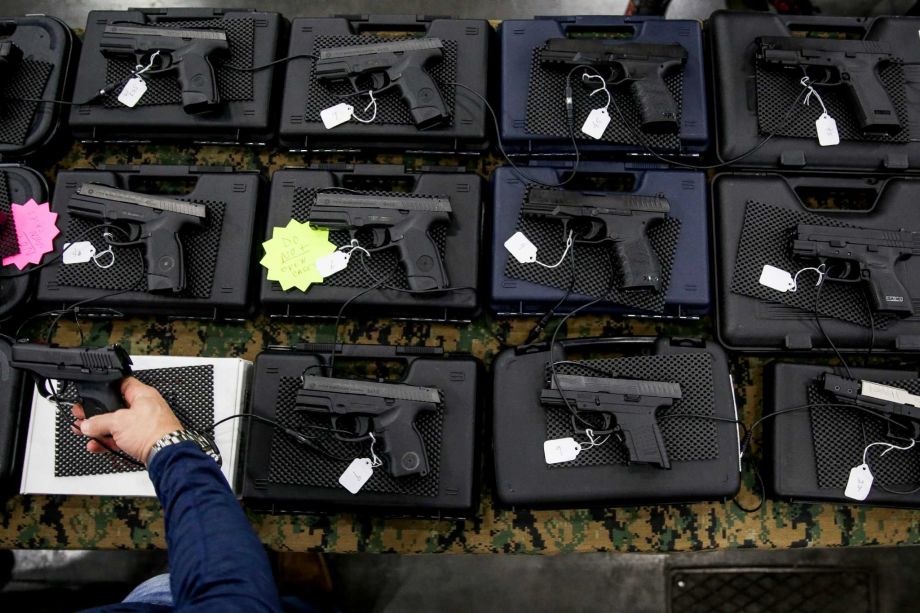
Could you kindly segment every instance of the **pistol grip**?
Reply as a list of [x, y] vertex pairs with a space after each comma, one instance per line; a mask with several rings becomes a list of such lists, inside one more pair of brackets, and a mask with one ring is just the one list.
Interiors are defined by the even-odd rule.
[[411, 290], [418, 291], [441, 289], [448, 287], [448, 281], [445, 269], [437, 246], [425, 230], [415, 228], [411, 228], [405, 231], [403, 238], [398, 244], [402, 261], [406, 271], [408, 283]]
[[861, 269], [860, 273], [863, 279], [868, 283], [872, 305], [876, 311], [893, 313], [904, 317], [914, 315], [912, 300], [907, 290], [897, 277], [893, 270], [893, 261], [890, 266], [869, 264]]
[[861, 129], [864, 133], [895, 135], [901, 131], [901, 125], [896, 111], [885, 89], [877, 70], [871, 69], [857, 72], [853, 71], [847, 73], [848, 78], [844, 81], [853, 99], [858, 121]]
[[652, 71], [647, 77], [630, 81], [630, 89], [639, 107], [641, 126], [642, 130], [649, 133], [673, 133], [679, 131], [677, 111], [674, 101], [663, 80], [659, 73]]
[[386, 457], [389, 470], [393, 477], [400, 477], [417, 474], [425, 477], [429, 471], [429, 466], [423, 440], [415, 425], [414, 414], [411, 419], [398, 422], [393, 422], [374, 433], [378, 439], [382, 439], [383, 447], [382, 453]]
[[183, 248], [177, 233], [151, 232], [145, 242], [146, 254], [147, 284], [149, 292], [166, 291], [177, 293], [185, 290], [184, 255]]
[[650, 289], [657, 292], [661, 292], [661, 272], [660, 263], [647, 238], [645, 235], [631, 240], [614, 243], [622, 274], [622, 280], [621, 289], [630, 290]]
[[424, 69], [419, 66], [408, 66], [403, 71], [397, 82], [403, 101], [407, 104], [416, 127], [421, 130], [429, 129], [449, 120], [449, 116], [436, 84]]
[[649, 421], [620, 426], [625, 444], [629, 453], [629, 462], [654, 464], [666, 469], [670, 469], [670, 463], [661, 433], [655, 420], [654, 414], [652, 414]]
[[83, 408], [87, 418], [100, 414], [112, 412], [124, 407], [125, 403], [121, 395], [121, 380], [115, 380], [107, 382], [97, 383], [75, 382], [77, 393], [79, 397], [78, 401]]
[[205, 56], [191, 53], [183, 56], [178, 64], [178, 73], [182, 94], [183, 109], [189, 114], [200, 114], [211, 110], [220, 103], [215, 74], [211, 63]]

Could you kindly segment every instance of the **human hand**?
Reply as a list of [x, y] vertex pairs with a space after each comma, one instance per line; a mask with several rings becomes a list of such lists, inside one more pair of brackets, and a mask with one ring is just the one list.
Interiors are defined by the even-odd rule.
[[76, 404], [72, 408], [72, 414], [76, 419], [73, 432], [94, 438], [87, 442], [87, 450], [93, 453], [107, 452], [111, 449], [121, 450], [145, 464], [153, 445], [166, 434], [184, 429], [167, 403], [156, 389], [144, 384], [132, 376], [122, 380], [121, 391], [128, 408], [87, 418], [82, 407]]

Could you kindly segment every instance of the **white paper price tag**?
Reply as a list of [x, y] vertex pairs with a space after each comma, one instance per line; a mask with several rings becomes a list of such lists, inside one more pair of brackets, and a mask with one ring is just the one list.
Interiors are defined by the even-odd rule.
[[62, 260], [65, 265], [72, 264], [86, 263], [93, 259], [96, 254], [96, 248], [89, 242], [78, 242], [76, 243], [65, 243], [63, 253]]
[[793, 290], [795, 287], [795, 282], [792, 275], [788, 272], [779, 268], [769, 265], [764, 265], [759, 281], [760, 284], [783, 293]]
[[838, 145], [840, 141], [836, 122], [832, 117], [824, 112], [816, 121], [816, 127], [818, 139], [821, 146], [831, 146]]
[[531, 263], [536, 261], [537, 247], [521, 232], [517, 232], [505, 241], [504, 245], [507, 251], [521, 263]]
[[608, 112], [606, 108], [599, 108], [591, 111], [582, 126], [581, 131], [592, 138], [599, 139], [603, 137], [605, 131], [611, 120]]
[[344, 103], [338, 103], [340, 104], [327, 108], [319, 113], [326, 129], [330, 129], [347, 122], [352, 118], [354, 109], [351, 105]]
[[339, 478], [339, 484], [341, 485], [352, 494], [356, 494], [370, 478], [373, 473], [372, 463], [370, 459], [366, 458], [356, 458], [352, 462]]
[[552, 464], [570, 461], [574, 460], [582, 450], [582, 446], [571, 437], [549, 440], [544, 442], [544, 453], [546, 464]]
[[136, 76], [128, 81], [117, 97], [119, 102], [128, 107], [134, 107], [145, 93], [148, 87], [144, 79]]
[[342, 251], [337, 251], [317, 259], [316, 264], [317, 271], [325, 278], [343, 270], [347, 267], [350, 259], [350, 254]]
[[868, 465], [864, 463], [851, 469], [846, 487], [844, 493], [846, 497], [864, 502], [870, 492], [874, 479], [869, 469]]

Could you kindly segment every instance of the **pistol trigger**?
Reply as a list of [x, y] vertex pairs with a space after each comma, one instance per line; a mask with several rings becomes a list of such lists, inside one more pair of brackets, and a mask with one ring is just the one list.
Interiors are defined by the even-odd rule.
[[381, 247], [387, 243], [388, 239], [388, 234], [386, 228], [380, 227], [376, 227], [372, 229], [373, 239], [373, 247], [377, 248]]
[[371, 76], [373, 90], [378, 93], [386, 87], [387, 83], [387, 79], [385, 75], [380, 73], [373, 73]]
[[370, 419], [366, 416], [355, 416], [355, 434], [358, 436], [364, 436], [368, 434], [369, 430], [369, 423]]

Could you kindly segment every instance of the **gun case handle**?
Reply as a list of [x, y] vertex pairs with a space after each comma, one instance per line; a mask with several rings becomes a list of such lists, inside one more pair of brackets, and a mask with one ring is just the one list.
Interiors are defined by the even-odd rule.
[[150, 23], [162, 23], [172, 21], [178, 21], [204, 19], [219, 19], [223, 17], [225, 12], [223, 9], [214, 8], [192, 7], [172, 7], [161, 9], [127, 9], [133, 11], [140, 11]]
[[439, 17], [430, 16], [398, 14], [394, 15], [383, 14], [379, 15], [339, 15], [349, 21], [349, 26], [356, 35], [365, 32], [393, 31], [398, 32], [427, 32], [431, 21]]
[[9, 356], [10, 348], [7, 342], [0, 339], [0, 382], [8, 384], [12, 377], [12, 368], [9, 363]]
[[[627, 179], [632, 181], [632, 188], [627, 190], [619, 189], [609, 189], [599, 186], [595, 191], [608, 191], [622, 193], [633, 193], [638, 191], [643, 175], [642, 171], [632, 170], [622, 166], [616, 170], [610, 169], [610, 163], [604, 162], [589, 162], [581, 162], [577, 171], [578, 179], [582, 181], [592, 178], [611, 180], [619, 178]], [[553, 167], [557, 181], [562, 181], [568, 178], [573, 172], [573, 168], [565, 168]], [[593, 191], [592, 188], [579, 188], [585, 191]], [[573, 186], [571, 189], [580, 189]]]
[[[823, 213], [835, 214], [842, 213], [869, 213], [875, 210], [889, 180], [888, 178], [827, 177], [786, 176], [785, 180], [795, 193], [800, 206], [805, 210], [811, 212], [819, 211]], [[871, 205], [868, 209], [822, 208], [808, 207], [802, 197], [802, 192], [806, 189], [813, 189], [824, 193], [831, 192], [843, 192], [870, 191], [875, 194]]]
[[555, 21], [564, 33], [607, 33], [630, 34], [630, 38], [635, 37], [645, 21], [649, 19], [662, 19], [655, 17], [638, 17], [594, 15], [572, 16], [553, 16], [538, 16], [534, 19]]
[[631, 345], [650, 345], [657, 341], [657, 337], [651, 336], [636, 336], [632, 337], [604, 337], [564, 339], [556, 342], [565, 349], [578, 349], [599, 348], [611, 346], [619, 347], [623, 347]]
[[[336, 357], [367, 359], [401, 359], [409, 363], [418, 358], [427, 357], [443, 357], [445, 351], [440, 347], [425, 347], [363, 344], [347, 344], [337, 343], [335, 347]], [[333, 343], [300, 343], [292, 346], [293, 351], [319, 354], [325, 357], [333, 351]]]
[[866, 33], [874, 20], [874, 18], [846, 17], [830, 16], [775, 15], [790, 32], [794, 31], [839, 32], [859, 32]]

